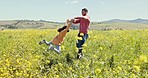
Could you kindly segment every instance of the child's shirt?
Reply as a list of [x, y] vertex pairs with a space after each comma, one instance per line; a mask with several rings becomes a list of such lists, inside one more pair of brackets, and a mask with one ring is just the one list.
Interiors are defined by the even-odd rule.
[[71, 23], [69, 24], [68, 24], [67, 28], [63, 30], [60, 32], [59, 33], [52, 41], [53, 44], [56, 45], [61, 45], [63, 43], [64, 39], [64, 37], [65, 37], [68, 30], [69, 30], [72, 23]]

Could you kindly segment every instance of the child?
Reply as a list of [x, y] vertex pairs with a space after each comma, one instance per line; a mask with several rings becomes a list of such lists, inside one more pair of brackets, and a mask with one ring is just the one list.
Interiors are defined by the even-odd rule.
[[[49, 46], [47, 50], [47, 51], [52, 50], [53, 50], [59, 54], [61, 53], [61, 51], [60, 47], [64, 40], [64, 36], [65, 37], [67, 32], [69, 32], [70, 26], [71, 26], [73, 21], [75, 20], [73, 19], [69, 20], [67, 20], [66, 23], [67, 26], [63, 26], [63, 27], [58, 29], [59, 34], [50, 42], [48, 42], [45, 40], [40, 41], [39, 44], [40, 45], [45, 43], [45, 44]], [[55, 44], [55, 48], [54, 46]]]

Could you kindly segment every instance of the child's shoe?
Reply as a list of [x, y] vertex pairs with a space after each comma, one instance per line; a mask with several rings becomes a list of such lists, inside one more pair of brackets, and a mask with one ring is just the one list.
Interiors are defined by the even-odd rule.
[[43, 40], [39, 42], [39, 46], [40, 45], [45, 43], [45, 40]]

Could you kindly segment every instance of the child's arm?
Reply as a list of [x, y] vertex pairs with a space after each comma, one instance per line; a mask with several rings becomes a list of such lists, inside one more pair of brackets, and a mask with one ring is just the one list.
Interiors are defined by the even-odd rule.
[[68, 19], [66, 22], [66, 27], [67, 25], [66, 29], [65, 29], [59, 33], [61, 36], [67, 35], [66, 34], [68, 30], [69, 30], [71, 25], [72, 25], [73, 20], [69, 21]]
[[75, 20], [73, 19], [69, 20], [71, 21], [66, 21], [66, 27], [67, 25], [66, 29], [65, 29], [59, 33], [59, 35], [64, 37], [69, 29], [70, 29], [70, 25], [71, 26], [73, 21]]
[[74, 21], [74, 19], [70, 19], [72, 20], [67, 20], [66, 22], [67, 28], [65, 29], [66, 31], [70, 29], [71, 26]]

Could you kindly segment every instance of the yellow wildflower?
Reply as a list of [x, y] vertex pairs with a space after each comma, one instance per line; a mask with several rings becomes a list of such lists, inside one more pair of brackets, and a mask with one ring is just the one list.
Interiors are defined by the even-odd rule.
[[142, 55], [139, 57], [139, 61], [143, 63], [146, 63], [147, 61], [147, 57], [144, 55]]
[[70, 67], [69, 70], [72, 70], [72, 67]]
[[131, 74], [130, 77], [131, 78], [136, 78], [136, 75], [135, 74]]
[[103, 47], [99, 47], [100, 50], [103, 50]]
[[65, 47], [65, 46], [61, 46], [61, 47], [64, 51]]
[[96, 56], [94, 53], [93, 57], [95, 58]]
[[88, 45], [86, 44], [81, 45], [84, 47], [85, 47]]
[[78, 77], [81, 78], [85, 78], [82, 76]]
[[50, 60], [45, 61], [48, 63], [50, 63]]
[[122, 69], [120, 66], [116, 67], [119, 68], [117, 69], [121, 71]]
[[56, 75], [56, 78], [60, 78], [60, 76], [58, 75]]
[[80, 36], [83, 36], [85, 34], [81, 33], [80, 32]]
[[137, 61], [134, 61], [135, 66], [136, 65], [139, 64], [139, 61], [135, 60]]
[[97, 39], [97, 36], [94, 36], [94, 39]]
[[95, 73], [97, 74], [101, 73], [101, 69], [97, 68], [99, 69], [95, 69]]
[[138, 66], [133, 66], [133, 69], [137, 72], [141, 71], [140, 70], [140, 67]]
[[64, 65], [60, 63], [59, 62], [59, 66], [63, 67], [62, 66]]
[[82, 37], [76, 37], [76, 39], [81, 40], [82, 40]]

